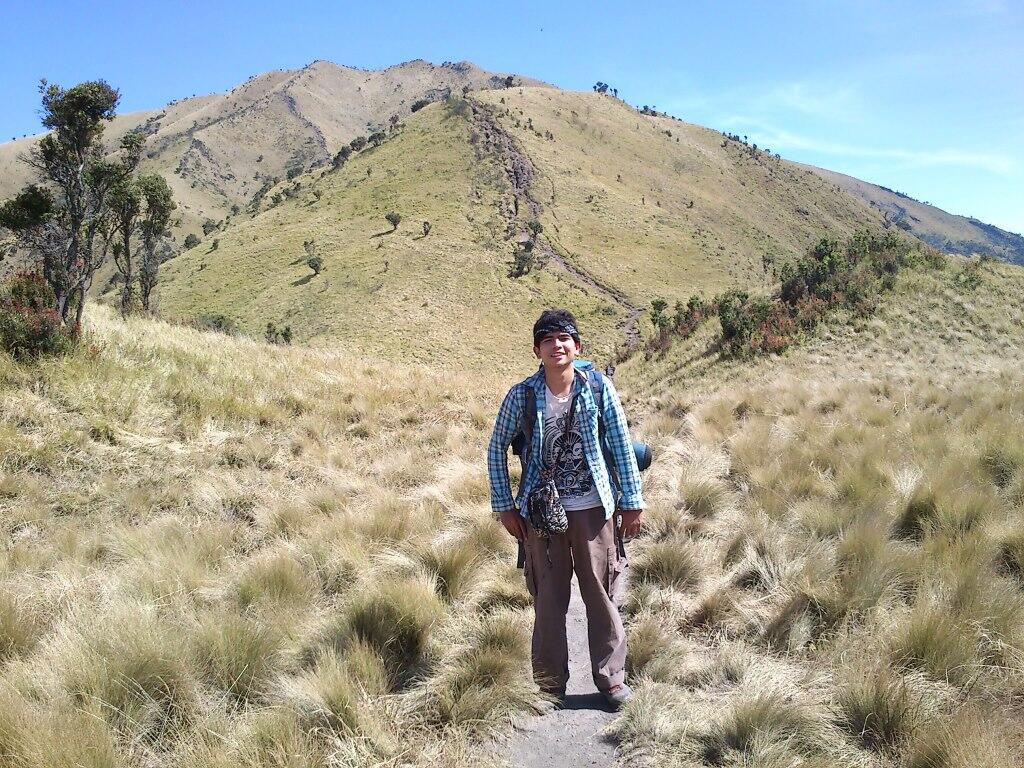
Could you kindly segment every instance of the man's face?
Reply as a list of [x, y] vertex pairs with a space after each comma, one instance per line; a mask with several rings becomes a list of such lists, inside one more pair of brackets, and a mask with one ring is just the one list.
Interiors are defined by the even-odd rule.
[[546, 334], [534, 349], [535, 354], [545, 366], [556, 367], [571, 365], [581, 350], [581, 345], [568, 333], [560, 332]]

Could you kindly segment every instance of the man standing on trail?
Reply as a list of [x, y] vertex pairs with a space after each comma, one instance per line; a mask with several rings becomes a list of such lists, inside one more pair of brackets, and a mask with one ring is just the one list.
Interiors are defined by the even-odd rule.
[[[572, 576], [574, 569], [587, 613], [589, 649], [594, 683], [614, 709], [633, 696], [624, 679], [626, 635], [616, 604], [625, 564], [618, 537], [630, 537], [639, 533], [643, 505], [640, 476], [621, 402], [612, 383], [589, 365], [576, 362], [582, 346], [575, 316], [564, 309], [545, 310], [533, 327], [533, 349], [542, 366], [535, 374], [511, 388], [500, 407], [487, 453], [492, 509], [509, 533], [520, 541], [525, 551], [524, 575], [536, 609], [531, 651], [534, 675], [544, 693], [563, 700], [569, 674], [566, 622]], [[524, 469], [517, 496], [513, 498], [507, 464], [507, 449], [515, 440], [524, 441], [520, 448]], [[549, 527], [535, 511], [543, 500], [562, 522]], [[557, 492], [545, 491], [552, 481]]]

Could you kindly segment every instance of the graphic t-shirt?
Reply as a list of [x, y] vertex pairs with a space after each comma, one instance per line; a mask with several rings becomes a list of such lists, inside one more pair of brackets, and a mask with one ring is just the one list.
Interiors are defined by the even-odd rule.
[[571, 394], [565, 398], [559, 398], [546, 388], [542, 452], [543, 466], [553, 467], [556, 456], [562, 453], [553, 477], [563, 506], [568, 511], [600, 507], [602, 503], [585, 457], [579, 423], [582, 415], [577, 411], [571, 432], [567, 435], [565, 430], [572, 398]]

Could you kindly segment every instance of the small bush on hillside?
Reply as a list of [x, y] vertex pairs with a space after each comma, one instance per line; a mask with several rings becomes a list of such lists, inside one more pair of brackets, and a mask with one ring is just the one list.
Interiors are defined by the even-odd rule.
[[341, 168], [353, 153], [353, 148], [349, 145], [345, 145], [334, 156], [332, 163], [335, 169]]
[[195, 317], [191, 324], [196, 328], [200, 330], [214, 331], [230, 335], [238, 335], [240, 330], [235, 320], [223, 314], [202, 314]]
[[72, 346], [73, 340], [70, 333], [61, 322], [55, 307], [56, 301], [54, 294], [42, 276], [32, 273], [24, 273], [11, 278], [0, 290], [0, 347], [14, 357], [20, 359], [28, 359], [67, 352]]
[[429, 234], [432, 228], [431, 222], [427, 221], [423, 221], [422, 225], [423, 237], [427, 237]]
[[307, 266], [313, 271], [314, 275], [319, 275], [323, 268], [323, 259], [318, 256], [312, 256], [307, 259]]
[[402, 219], [401, 215], [396, 212], [390, 212], [384, 216], [385, 218], [392, 227], [392, 232], [396, 230]]
[[186, 237], [184, 241], [184, 249], [190, 249], [197, 246], [201, 241], [197, 235], [193, 233], [189, 233]]
[[412, 104], [410, 109], [413, 113], [417, 112], [431, 103], [428, 99], [419, 99]]
[[367, 144], [367, 140], [365, 136], [358, 136], [351, 141], [349, 145], [350, 149], [354, 152], [358, 152], [364, 148]]
[[536, 254], [532, 247], [532, 243], [523, 243], [523, 247], [519, 248], [513, 256], [513, 260], [508, 275], [512, 278], [516, 278], [521, 277], [527, 274], [536, 266], [537, 262]]
[[376, 131], [367, 138], [367, 143], [373, 147], [378, 146], [385, 141], [386, 137], [385, 133], [381, 131]]
[[275, 344], [291, 344], [292, 340], [292, 331], [289, 324], [279, 328], [272, 322], [268, 322], [264, 334], [266, 341]]

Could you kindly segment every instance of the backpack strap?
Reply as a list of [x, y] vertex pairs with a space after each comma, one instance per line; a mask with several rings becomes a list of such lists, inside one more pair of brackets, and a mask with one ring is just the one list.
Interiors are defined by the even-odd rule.
[[588, 382], [591, 388], [598, 411], [599, 445], [609, 472], [614, 472], [615, 468], [611, 458], [610, 451], [607, 446], [606, 429], [603, 411], [605, 387], [604, 375], [594, 367], [587, 370]]

